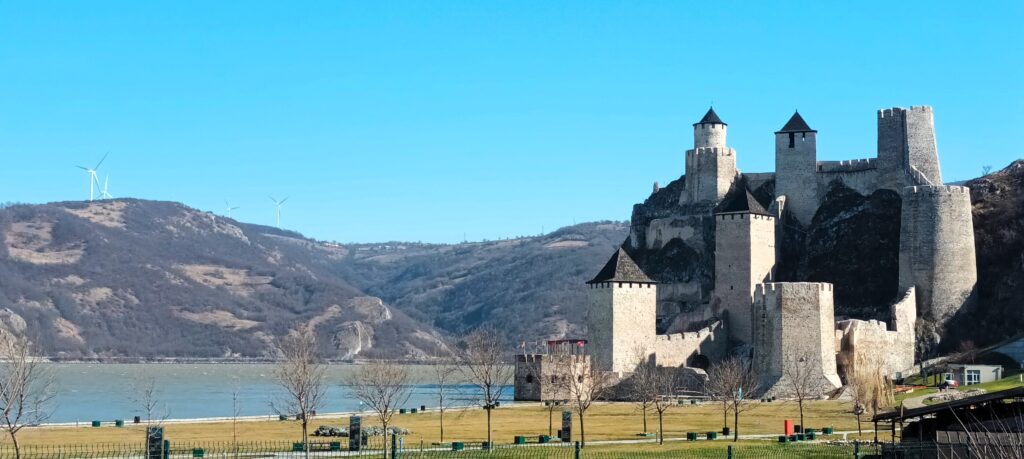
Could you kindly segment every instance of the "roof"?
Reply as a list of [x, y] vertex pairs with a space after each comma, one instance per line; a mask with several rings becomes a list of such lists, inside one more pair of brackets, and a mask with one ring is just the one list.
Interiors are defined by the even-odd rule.
[[721, 120], [712, 107], [710, 107], [708, 111], [699, 122], [693, 124], [696, 126], [702, 124], [715, 124], [728, 125]]
[[1024, 397], [1024, 386], [1006, 390], [989, 393], [947, 402], [910, 409], [899, 409], [895, 411], [881, 413], [873, 417], [871, 421], [887, 421], [908, 419], [955, 409], [962, 408], [1005, 399]]
[[794, 132], [792, 133], [807, 132], [818, 132], [815, 130], [811, 129], [797, 110], [780, 131], [777, 131], [776, 134], [781, 133], [787, 133]]
[[590, 281], [586, 284], [592, 284], [609, 282], [656, 283], [648, 277], [621, 246], [617, 250], [597, 275]]
[[766, 211], [763, 206], [759, 203], [745, 187], [737, 187], [721, 203], [715, 213], [717, 214], [728, 213], [747, 213], [771, 216], [772, 214]]

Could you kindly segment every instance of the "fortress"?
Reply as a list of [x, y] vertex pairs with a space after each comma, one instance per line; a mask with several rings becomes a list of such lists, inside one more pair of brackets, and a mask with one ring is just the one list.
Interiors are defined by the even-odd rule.
[[[942, 185], [931, 107], [881, 109], [877, 114], [877, 157], [844, 161], [817, 161], [817, 134], [797, 112], [774, 134], [775, 173], [743, 173], [736, 168], [736, 151], [727, 146], [727, 124], [711, 109], [693, 126], [694, 146], [685, 153], [685, 175], [667, 188], [656, 186], [647, 203], [635, 206], [629, 237], [589, 284], [588, 352], [597, 368], [622, 374], [634, 370], [640, 354], [661, 366], [701, 368], [734, 354], [750, 359], [766, 394], [785, 396], [785, 362], [791, 358], [810, 363], [823, 395], [841, 386], [845, 375], [861, 364], [894, 377], [913, 369], [919, 339], [936, 342], [946, 321], [973, 301], [977, 279], [970, 197], [967, 188]], [[832, 284], [817, 282], [778, 282], [776, 275], [781, 246], [787, 231], [801, 231], [811, 224], [829, 189], [839, 184], [866, 196], [878, 190], [892, 190], [900, 195], [899, 294], [886, 305], [891, 313], [887, 321], [850, 319], [836, 320]], [[665, 263], [688, 275], [656, 283], [631, 254], [668, 249], [675, 255]]]

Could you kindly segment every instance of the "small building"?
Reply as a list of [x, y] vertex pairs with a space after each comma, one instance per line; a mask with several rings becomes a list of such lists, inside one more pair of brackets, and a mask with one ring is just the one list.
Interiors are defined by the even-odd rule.
[[944, 376], [950, 377], [955, 380], [962, 386], [991, 382], [999, 380], [1003, 378], [1003, 370], [1002, 366], [996, 365], [955, 364], [954, 364], [947, 365], [947, 372]]
[[566, 383], [566, 378], [584, 378], [590, 375], [591, 358], [587, 351], [587, 340], [576, 339], [547, 340], [545, 353], [522, 353], [516, 356], [514, 383], [514, 401], [564, 401], [570, 399], [570, 385]]

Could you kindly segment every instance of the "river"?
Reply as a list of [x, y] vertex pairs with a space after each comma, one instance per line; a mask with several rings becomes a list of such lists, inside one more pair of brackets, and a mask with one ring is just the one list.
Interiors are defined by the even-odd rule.
[[[85, 422], [95, 420], [108, 421], [119, 419], [131, 420], [136, 415], [145, 417], [144, 408], [137, 402], [139, 390], [151, 377], [155, 382], [159, 409], [156, 417], [187, 419], [233, 416], [233, 394], [237, 392], [239, 416], [274, 415], [270, 402], [281, 400], [282, 392], [273, 377], [274, 366], [269, 364], [97, 364], [77, 363], [46, 365], [52, 371], [56, 384], [56, 397], [49, 405], [50, 423]], [[356, 369], [358, 365], [330, 365], [327, 369], [327, 396], [324, 405], [319, 411], [323, 413], [361, 411], [361, 403], [353, 398], [341, 382]], [[422, 365], [410, 365], [414, 383], [408, 407], [437, 406], [433, 367]], [[462, 381], [453, 397], [453, 405], [471, 405], [478, 390]], [[512, 400], [512, 389], [508, 386], [502, 397]]]

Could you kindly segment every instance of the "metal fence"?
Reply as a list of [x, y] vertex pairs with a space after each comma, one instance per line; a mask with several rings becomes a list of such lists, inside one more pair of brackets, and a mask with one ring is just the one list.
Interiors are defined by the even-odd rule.
[[[743, 442], [736, 444], [727, 441], [671, 442], [661, 445], [650, 443], [591, 442], [585, 448], [573, 443], [498, 445], [489, 448], [483, 443], [409, 444], [400, 438], [395, 441], [398, 454], [388, 455], [397, 459], [432, 458], [549, 458], [553, 459], [656, 458], [714, 458], [719, 459], [792, 458], [867, 458], [876, 453], [876, 449], [850, 444], [813, 443], [779, 444], [771, 442]], [[20, 459], [158, 459], [265, 459], [301, 459], [306, 457], [305, 445], [300, 442], [182, 443], [166, 442], [166, 450], [149, 455], [145, 444], [114, 444], [27, 446], [20, 448]], [[357, 456], [384, 457], [383, 438], [370, 438], [360, 451], [349, 451], [347, 441], [309, 441], [308, 456], [315, 459]], [[0, 458], [17, 458], [13, 445], [9, 444], [0, 445]]]

